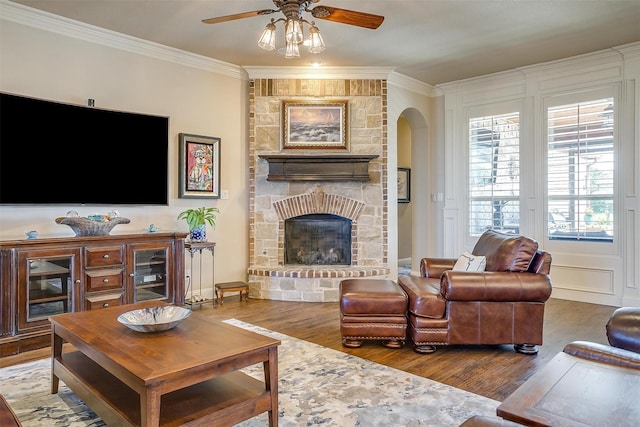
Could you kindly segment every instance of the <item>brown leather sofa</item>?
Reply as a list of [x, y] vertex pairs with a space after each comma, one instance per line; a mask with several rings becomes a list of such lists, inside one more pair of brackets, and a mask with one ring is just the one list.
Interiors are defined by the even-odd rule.
[[408, 335], [412, 339], [415, 351], [419, 353], [430, 353], [436, 350], [436, 345], [486, 345], [513, 344], [516, 351], [527, 354], [536, 354], [542, 341], [545, 303], [551, 295], [552, 285], [550, 277], [551, 255], [547, 252], [538, 249], [538, 241], [523, 236], [488, 230], [478, 239], [472, 253], [486, 257], [486, 268], [483, 272], [451, 271], [457, 259], [423, 258], [420, 264], [420, 276], [399, 276], [398, 283], [409, 296], [408, 319]]
[[609, 364], [636, 369], [640, 369], [640, 307], [623, 307], [615, 310], [610, 317], [606, 325], [606, 333], [610, 345], [605, 345], [587, 341], [575, 341], [566, 345], [563, 350], [566, 353], [578, 357]]

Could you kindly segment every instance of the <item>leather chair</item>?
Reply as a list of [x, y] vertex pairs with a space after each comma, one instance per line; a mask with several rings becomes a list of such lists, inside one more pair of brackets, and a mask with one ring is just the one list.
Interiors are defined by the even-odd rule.
[[521, 426], [521, 424], [502, 419], [498, 417], [478, 415], [474, 415], [463, 422], [459, 427], [510, 427]]
[[408, 335], [412, 339], [415, 351], [419, 353], [432, 353], [438, 345], [488, 345], [513, 344], [516, 351], [526, 354], [536, 354], [542, 341], [545, 303], [551, 295], [552, 287], [550, 276], [551, 256], [548, 252], [538, 249], [538, 242], [524, 236], [488, 230], [478, 239], [472, 254], [486, 257], [486, 269], [480, 272], [452, 271], [457, 259], [423, 258], [420, 263], [420, 276], [398, 276], [398, 283], [409, 296], [408, 319]]
[[11, 408], [2, 394], [0, 394], [0, 427], [21, 427], [22, 425], [18, 419], [17, 415], [15, 413]]
[[615, 310], [610, 317], [605, 327], [608, 340], [610, 345], [605, 345], [587, 341], [575, 341], [566, 345], [563, 350], [566, 353], [578, 357], [609, 364], [636, 369], [640, 369], [640, 307], [623, 307]]

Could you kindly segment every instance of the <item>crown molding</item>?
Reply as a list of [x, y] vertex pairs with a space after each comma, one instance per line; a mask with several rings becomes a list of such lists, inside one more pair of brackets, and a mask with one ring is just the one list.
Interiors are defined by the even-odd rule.
[[254, 66], [245, 66], [244, 68], [247, 72], [250, 79], [352, 79], [357, 79], [386, 80], [394, 69], [390, 67], [314, 67], [309, 66], [303, 67]]
[[0, 0], [0, 19], [86, 41], [165, 61], [241, 79], [246, 77], [241, 67], [228, 63], [152, 42], [76, 21], [5, 0]]
[[305, 67], [249, 66], [244, 67], [250, 79], [356, 79], [387, 80], [389, 84], [426, 96], [435, 96], [436, 92], [433, 86], [403, 75], [394, 71], [393, 67], [320, 67], [318, 68], [309, 66]]
[[625, 59], [635, 59], [640, 57], [640, 42], [635, 42], [612, 48], [614, 50], [622, 54]]
[[396, 72], [392, 72], [388, 80], [388, 84], [392, 85], [417, 93], [421, 95], [430, 96], [436, 96], [436, 92], [435, 88], [431, 85]]
[[584, 73], [588, 70], [619, 67], [620, 71], [615, 73], [608, 72], [620, 79], [622, 72], [620, 66], [622, 62], [640, 57], [640, 41], [627, 44], [571, 57], [530, 65], [486, 75], [440, 84], [435, 88], [446, 91], [473, 84], [482, 84], [486, 86], [487, 82], [498, 82], [503, 85], [510, 83], [523, 81], [528, 76], [534, 76], [538, 79], [547, 80], [559, 75], [575, 75], [577, 71]]

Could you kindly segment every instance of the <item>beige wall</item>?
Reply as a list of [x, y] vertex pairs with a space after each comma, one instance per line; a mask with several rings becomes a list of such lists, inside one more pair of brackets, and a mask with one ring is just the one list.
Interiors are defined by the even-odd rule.
[[[397, 178], [396, 169], [399, 164], [398, 153], [398, 121], [402, 116], [410, 127], [412, 180], [411, 203], [412, 216], [421, 220], [412, 220], [411, 230], [412, 240], [412, 271], [417, 273], [419, 259], [428, 256], [440, 256], [443, 245], [441, 238], [442, 224], [435, 222], [439, 217], [441, 203], [433, 203], [430, 198], [431, 193], [444, 187], [443, 153], [444, 151], [443, 140], [437, 133], [437, 129], [443, 125], [442, 117], [438, 115], [437, 105], [433, 101], [437, 95], [432, 88], [426, 85], [418, 87], [397, 75], [392, 75], [389, 80], [388, 98], [389, 184], [389, 203], [397, 203]], [[398, 259], [398, 209], [390, 209], [389, 214], [389, 251], [390, 267], [393, 268]]]
[[[397, 203], [398, 217], [398, 257], [399, 261], [407, 260], [412, 258], [412, 207], [411, 203]], [[412, 168], [411, 157], [411, 129], [406, 119], [401, 116], [398, 120], [397, 138], [398, 140], [398, 167]], [[417, 187], [417, 183], [411, 180], [411, 192]]]
[[[131, 219], [131, 224], [117, 226], [116, 231], [142, 231], [152, 222], [162, 229], [187, 231], [186, 224], [175, 221], [178, 211], [207, 204], [221, 208], [217, 228], [208, 235], [216, 243], [216, 281], [244, 280], [248, 273], [248, 156], [248, 80], [245, 71], [235, 66], [112, 33], [74, 25], [67, 20], [44, 19], [24, 13], [10, 14], [15, 4], [2, 1], [0, 11], [0, 91], [84, 105], [89, 97], [95, 99], [97, 107], [170, 116], [170, 201], [167, 207], [120, 208], [122, 215]], [[418, 257], [457, 255], [474, 243], [463, 240], [464, 187], [457, 185], [465, 164], [460, 161], [466, 108], [517, 98], [524, 104], [528, 124], [524, 133], [531, 159], [541, 162], [542, 102], [548, 96], [607, 84], [620, 88], [619, 138], [622, 149], [620, 167], [620, 236], [615, 253], [603, 256], [601, 247], [580, 252], [553, 247], [555, 272], [566, 271], [571, 278], [599, 277], [593, 270], [612, 278], [604, 289], [585, 288], [583, 280], [565, 287], [559, 275], [554, 284], [554, 296], [599, 303], [638, 305], [640, 293], [639, 242], [634, 231], [640, 229], [638, 154], [638, 100], [640, 96], [640, 45], [636, 43], [610, 51], [605, 51], [433, 87], [386, 70], [384, 77], [369, 69], [337, 69], [321, 72], [292, 67], [254, 69], [252, 78], [311, 78], [319, 78], [388, 79], [386, 192], [390, 206], [397, 202], [396, 169], [401, 164], [399, 118], [404, 116], [411, 130], [412, 206], [412, 240], [413, 268], [416, 272]], [[221, 189], [229, 191], [229, 200], [178, 199], [177, 134], [182, 132], [221, 137]], [[21, 238], [25, 229], [37, 229], [42, 236], [74, 236], [69, 228], [53, 221], [72, 207], [0, 207], [0, 238]], [[540, 173], [526, 177], [527, 188], [536, 197], [527, 197], [526, 211], [534, 219], [526, 223], [533, 236], [543, 241], [541, 217], [533, 213], [542, 209]], [[388, 209], [388, 264], [391, 278], [396, 274], [401, 220], [397, 209]], [[96, 208], [74, 207], [84, 216]], [[430, 195], [443, 193], [444, 201], [433, 201]], [[79, 177], [72, 185], [79, 185], [88, 177]], [[64, 142], [57, 142], [64, 158]], [[212, 266], [205, 261], [205, 275]]]
[[[247, 73], [239, 67], [106, 31], [88, 31], [82, 26], [75, 26], [64, 20], [43, 22], [36, 16], [20, 14], [16, 19], [8, 12], [0, 17], [0, 91], [82, 105], [90, 98], [95, 99], [96, 107], [170, 116], [170, 199], [168, 207], [118, 207], [121, 215], [131, 219], [131, 223], [117, 226], [112, 233], [144, 231], [151, 222], [164, 230], [188, 231], [186, 224], [175, 219], [178, 213], [187, 208], [205, 205], [220, 207], [216, 230], [208, 230], [209, 239], [217, 243], [215, 262], [215, 281], [247, 280], [249, 228], [248, 185], [249, 168], [248, 83]], [[221, 188], [229, 191], [229, 198], [224, 200], [178, 199], [178, 136], [181, 132], [221, 137]], [[411, 80], [406, 88], [404, 77], [383, 69], [327, 70], [327, 78], [332, 78], [333, 73], [345, 78], [379, 79], [391, 75], [393, 83], [389, 86], [388, 151], [390, 171], [386, 178], [389, 202], [395, 204], [395, 190], [397, 158], [396, 147], [396, 122], [402, 111], [410, 107], [426, 117], [429, 95], [421, 92], [426, 85]], [[84, 216], [94, 211], [110, 211], [113, 206], [95, 207], [61, 206], [33, 207], [0, 206], [0, 239], [22, 238], [24, 229], [37, 229], [41, 236], [73, 237], [73, 232], [66, 226], [56, 224], [54, 220], [72, 208]], [[389, 211], [388, 262], [392, 277], [396, 275], [397, 255], [397, 211]], [[203, 266], [204, 284], [211, 282], [212, 263], [205, 257]], [[268, 78], [291, 74], [291, 69], [268, 69]], [[193, 276], [197, 279], [198, 263], [195, 259]], [[63, 157], [65, 144], [57, 141]], [[77, 185], [87, 177], [78, 177]]]
[[[163, 230], [187, 231], [186, 223], [176, 221], [178, 212], [190, 207], [217, 206], [220, 210], [216, 229], [208, 231], [209, 239], [217, 243], [215, 281], [246, 280], [248, 223], [247, 200], [248, 165], [247, 152], [247, 82], [239, 68], [227, 75], [211, 72], [218, 65], [211, 61], [192, 61], [198, 66], [189, 66], [91, 42], [3, 20], [0, 26], [0, 91], [75, 104], [86, 105], [88, 97], [95, 99], [96, 107], [160, 115], [170, 117], [170, 184], [169, 207], [117, 207], [122, 215], [130, 219], [132, 223], [117, 226], [112, 233], [143, 231], [151, 222]], [[178, 136], [179, 132], [221, 137], [221, 188], [230, 192], [227, 200], [178, 199]], [[77, 206], [21, 207], [0, 206], [0, 238], [24, 238], [23, 230], [37, 229], [41, 236], [75, 236], [69, 227], [56, 224], [53, 220], [73, 208], [83, 216], [95, 211], [107, 213], [114, 206], [92, 207]], [[68, 185], [90, 185], [91, 179], [108, 179], [108, 177], [79, 177]], [[64, 164], [65, 141], [50, 141], [59, 146], [61, 167], [74, 167]], [[206, 257], [203, 269], [205, 282], [209, 284], [212, 267]], [[87, 152], [98, 154], [103, 147], [91, 146], [91, 133], [87, 137]], [[25, 117], [26, 133], [29, 125], [37, 125], [37, 118]], [[114, 164], [113, 173], [127, 173]], [[154, 184], [131, 182], [133, 187]], [[154, 167], [143, 163], [140, 167]]]

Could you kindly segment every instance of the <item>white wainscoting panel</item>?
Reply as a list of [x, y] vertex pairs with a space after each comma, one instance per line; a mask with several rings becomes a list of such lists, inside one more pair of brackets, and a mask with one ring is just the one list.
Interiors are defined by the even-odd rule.
[[614, 274], [613, 270], [587, 268], [583, 267], [560, 266], [552, 265], [551, 275], [554, 289], [561, 289], [573, 291], [589, 292], [607, 295], [614, 295]]

